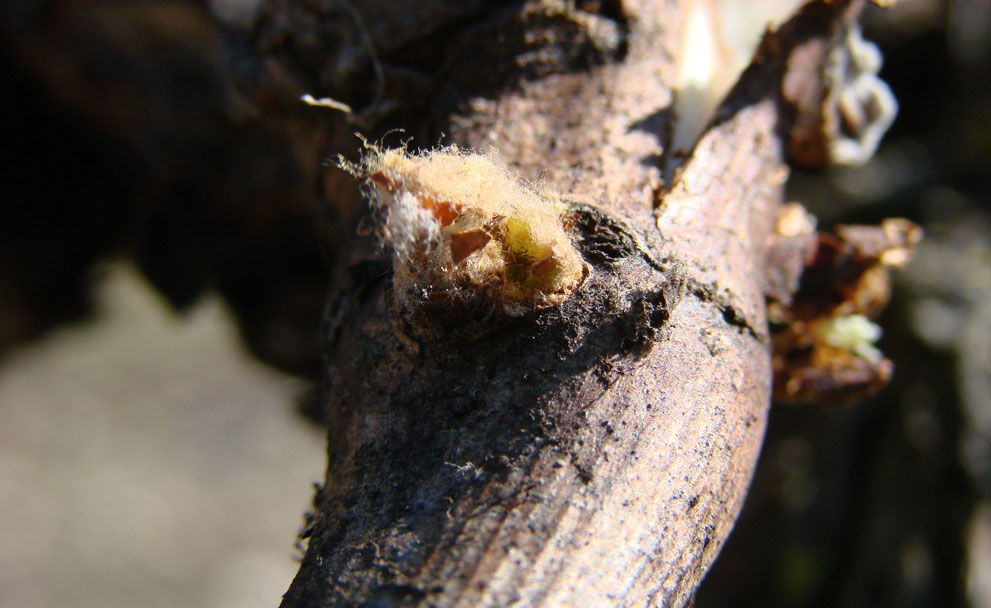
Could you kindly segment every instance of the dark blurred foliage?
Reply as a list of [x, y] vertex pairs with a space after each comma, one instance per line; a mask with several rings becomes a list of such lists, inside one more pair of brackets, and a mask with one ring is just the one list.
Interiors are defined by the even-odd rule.
[[329, 272], [318, 240], [323, 132], [290, 91], [276, 97], [263, 83], [249, 89], [250, 98], [235, 86], [225, 61], [222, 29], [199, 2], [163, 1], [12, 1], [0, 3], [0, 67], [5, 85], [0, 117], [6, 153], [0, 169], [5, 190], [0, 215], [0, 355], [16, 343], [37, 337], [58, 323], [85, 315], [100, 261], [128, 256], [177, 310], [185, 310], [207, 291], [219, 292], [237, 318], [247, 344], [261, 360], [293, 373], [316, 378], [320, 360], [317, 332]]
[[[866, 38], [877, 41], [886, 58], [882, 74], [900, 102], [900, 115], [873, 160], [861, 167], [792, 174], [789, 197], [806, 205], [825, 229], [837, 223], [877, 223], [887, 217], [905, 217], [923, 225], [927, 235], [910, 266], [896, 275], [893, 302], [880, 322], [886, 333], [879, 346], [897, 365], [892, 384], [874, 398], [842, 407], [775, 405], [756, 476], [737, 527], [697, 595], [696, 607], [743, 606], [786, 607], [876, 607], [987, 606], [991, 559], [977, 529], [989, 525], [987, 503], [991, 496], [991, 62], [991, 7], [987, 3], [952, 0], [904, 0], [891, 10], [870, 9], [866, 15]], [[976, 578], [983, 576], [985, 588], [978, 592]]]

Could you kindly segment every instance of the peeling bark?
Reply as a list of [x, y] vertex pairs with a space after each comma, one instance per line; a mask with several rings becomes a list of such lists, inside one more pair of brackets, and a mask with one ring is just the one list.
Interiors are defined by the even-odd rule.
[[[437, 128], [461, 146], [494, 153], [521, 175], [550, 186], [574, 205], [578, 248], [593, 268], [584, 286], [561, 306], [513, 319], [482, 305], [427, 302], [413, 306], [397, 304], [384, 263], [357, 264], [328, 311], [326, 329], [329, 468], [307, 531], [309, 549], [282, 606], [637, 606], [686, 604], [733, 527], [759, 452], [770, 397], [771, 373], [764, 290], [765, 257], [787, 174], [780, 137], [782, 115], [777, 95], [790, 39], [777, 38], [747, 75], [665, 192], [660, 170], [669, 124], [679, 19], [676, 5], [626, 1], [621, 14], [592, 14], [547, 0], [489, 16], [452, 40], [446, 75], [458, 92], [433, 100]], [[519, 40], [543, 40], [540, 48], [502, 49], [504, 56], [493, 60], [488, 45], [513, 31]], [[622, 44], [596, 44], [598, 31], [620, 32]], [[557, 52], [562, 32], [570, 33], [566, 49], [585, 48], [591, 55]], [[482, 60], [494, 62], [481, 80], [469, 77]]]
[[[282, 606], [675, 606], [687, 603], [733, 527], [759, 453], [771, 392], [771, 362], [765, 302], [767, 255], [787, 173], [782, 153], [796, 110], [779, 96], [791, 48], [829, 31], [849, 3], [812, 3], [796, 22], [767, 37], [760, 54], [668, 185], [661, 178], [669, 159], [683, 6], [658, 0], [505, 3], [371, 0], [363, 3], [269, 0], [252, 13], [233, 12], [222, 36], [196, 4], [143, 2], [88, 12], [73, 2], [44, 28], [14, 32], [20, 60], [90, 120], [112, 131], [121, 127], [101, 91], [120, 89], [137, 109], [122, 141], [148, 153], [166, 192], [190, 175], [188, 152], [237, 134], [250, 143], [259, 186], [202, 169], [192, 190], [213, 201], [237, 201], [220, 217], [253, 221], [265, 229], [322, 191], [329, 203], [324, 238], [342, 278], [326, 312], [324, 336], [329, 468], [307, 528], [308, 551]], [[356, 183], [338, 170], [318, 175], [318, 158], [357, 155], [356, 129], [375, 140], [400, 126], [414, 149], [445, 141], [495, 157], [521, 177], [556, 193], [570, 208], [574, 241], [590, 269], [580, 288], [561, 304], [512, 317], [483, 301], [397, 300], [387, 262], [357, 260], [370, 248], [348, 237], [362, 204]], [[195, 39], [193, 58], [215, 95], [209, 105], [180, 96], [165, 103], [182, 127], [178, 151], [156, 132], [155, 87], [142, 88], [112, 72], [93, 80], [87, 68], [107, 60], [146, 62], [135, 73], [186, 74], [152, 51], [134, 54], [149, 39], [180, 50]], [[116, 52], [78, 56], [62, 33], [78, 31], [74, 15], [84, 13], [107, 28], [101, 40]], [[305, 107], [297, 100], [305, 93], [331, 97], [352, 114]], [[800, 62], [788, 78], [795, 91], [820, 75]], [[180, 302], [187, 291], [174, 286], [150, 262], [144, 270]], [[281, 182], [262, 170], [277, 158], [296, 172]], [[269, 291], [260, 287], [239, 299], [238, 311]], [[225, 269], [255, 268], [221, 252]], [[200, 124], [223, 125], [213, 137], [196, 136]], [[245, 200], [277, 204], [246, 214]], [[25, 51], [39, 45], [52, 57]]]
[[[754, 61], [691, 152], [671, 149], [686, 0], [531, 0], [527, 2], [347, 0], [158, 1], [37, 0], [3, 6], [3, 64], [11, 64], [28, 96], [70, 109], [60, 120], [85, 130], [69, 149], [98, 152], [48, 194], [49, 171], [27, 174], [38, 193], [14, 215], [0, 250], [0, 306], [14, 322], [0, 323], [0, 348], [43, 330], [67, 313], [57, 303], [83, 293], [81, 275], [100, 256], [126, 249], [176, 307], [186, 306], [208, 287], [223, 293], [239, 316], [248, 342], [262, 359], [298, 373], [312, 373], [318, 359], [311, 332], [325, 278], [314, 246], [300, 244], [312, 227], [311, 204], [324, 197], [320, 227], [328, 258], [339, 274], [323, 328], [326, 393], [320, 412], [329, 428], [329, 467], [303, 535], [310, 545], [283, 606], [675, 606], [687, 603], [733, 527], [759, 452], [772, 386], [765, 294], [787, 307], [798, 284], [811, 231], [774, 234], [788, 170], [783, 159], [816, 166], [830, 160], [832, 138], [853, 135], [866, 151], [877, 141], [857, 131], [887, 121], [877, 89], [859, 108], [844, 87], [874, 76], [878, 63], [851, 25], [862, 1], [810, 1], [782, 28], [766, 35]], [[369, 258], [369, 243], [352, 237], [362, 206], [358, 184], [342, 171], [320, 169], [320, 159], [358, 156], [357, 129], [377, 142], [398, 126], [412, 151], [442, 141], [489, 155], [566, 204], [572, 238], [589, 268], [576, 292], [517, 317], [482, 299], [397, 298], [388, 262]], [[861, 58], [840, 71], [854, 78], [823, 87], [823, 68], [842, 33]], [[450, 260], [456, 264], [497, 237], [477, 226], [454, 236]], [[41, 140], [58, 149], [67, 131], [56, 122]], [[92, 199], [65, 212], [64, 199], [78, 190]], [[332, 98], [323, 109], [302, 106], [303, 94]], [[662, 171], [678, 162], [675, 178], [665, 184]], [[112, 180], [91, 169], [113, 165]], [[454, 214], [438, 199], [435, 213]]]

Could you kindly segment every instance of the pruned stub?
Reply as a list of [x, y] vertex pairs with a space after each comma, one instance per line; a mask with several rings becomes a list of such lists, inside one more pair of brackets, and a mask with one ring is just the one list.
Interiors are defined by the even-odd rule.
[[560, 304], [581, 285], [589, 269], [566, 232], [561, 217], [566, 208], [555, 197], [542, 194], [519, 181], [508, 170], [487, 157], [452, 146], [415, 154], [399, 149], [381, 149], [373, 147], [360, 165], [341, 163], [346, 170], [366, 179], [369, 199], [380, 220], [380, 238], [393, 251], [395, 294], [405, 306], [442, 299], [466, 301], [484, 299], [491, 301], [499, 311], [512, 315]]

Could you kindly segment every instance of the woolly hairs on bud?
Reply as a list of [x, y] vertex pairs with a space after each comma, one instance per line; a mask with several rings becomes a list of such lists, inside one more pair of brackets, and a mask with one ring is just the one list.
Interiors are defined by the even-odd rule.
[[559, 304], [578, 288], [589, 270], [567, 234], [561, 217], [566, 208], [553, 196], [537, 192], [487, 156], [450, 146], [413, 154], [401, 149], [383, 149], [366, 143], [367, 152], [360, 165], [343, 161], [341, 167], [366, 181], [368, 198], [379, 218], [381, 239], [393, 250], [395, 291], [403, 304], [412, 305], [431, 294], [441, 292], [461, 297], [490, 297], [505, 313], [514, 314]]

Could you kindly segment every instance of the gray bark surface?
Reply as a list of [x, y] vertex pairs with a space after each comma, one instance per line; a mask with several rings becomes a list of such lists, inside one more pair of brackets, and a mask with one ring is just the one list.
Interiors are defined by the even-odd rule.
[[[787, 172], [782, 160], [777, 95], [788, 39], [768, 47], [761, 65], [749, 71], [666, 191], [662, 188], [660, 166], [670, 115], [679, 15], [676, 4], [625, 2], [621, 13], [594, 14], [552, 2], [534, 2], [479, 18], [459, 36], [448, 33], [442, 86], [431, 102], [435, 127], [456, 144], [493, 153], [526, 178], [542, 182], [574, 204], [579, 248], [593, 269], [585, 285], [560, 307], [507, 318], [483, 307], [436, 302], [409, 309], [398, 306], [390, 288], [388, 268], [379, 263], [356, 264], [328, 311], [325, 338], [330, 467], [308, 528], [309, 549], [282, 606], [413, 605], [450, 606], [610, 606], [685, 605], [728, 535], [742, 503], [760, 447], [770, 396], [769, 348], [764, 303], [764, 257]], [[381, 31], [375, 20], [388, 12], [362, 6], [369, 32]], [[498, 40], [524, 41], [521, 49], [506, 44], [491, 52]]]

